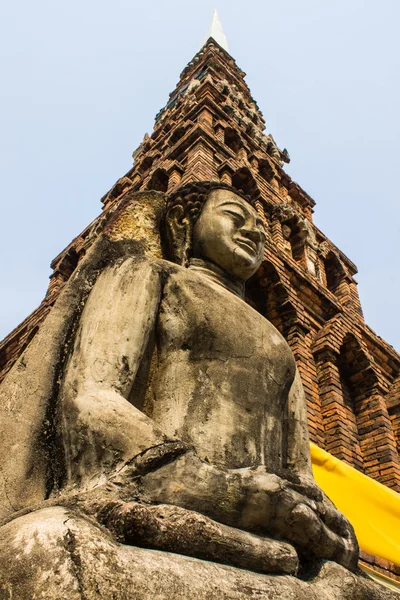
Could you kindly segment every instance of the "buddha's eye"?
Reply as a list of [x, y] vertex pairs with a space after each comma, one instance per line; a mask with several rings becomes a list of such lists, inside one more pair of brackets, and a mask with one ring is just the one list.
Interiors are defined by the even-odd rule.
[[245, 219], [244, 215], [237, 211], [236, 211], [229, 209], [225, 209], [224, 211], [225, 213], [230, 215], [235, 223], [236, 224], [240, 226], [245, 222]]

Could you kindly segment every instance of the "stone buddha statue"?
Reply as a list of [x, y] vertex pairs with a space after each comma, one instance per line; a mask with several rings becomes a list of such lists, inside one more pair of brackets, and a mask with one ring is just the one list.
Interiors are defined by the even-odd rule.
[[[12, 536], [27, 540], [32, 527], [54, 541], [38, 553], [49, 570], [52, 551], [62, 542], [72, 549], [106, 536], [108, 546], [126, 552], [127, 547], [154, 549], [234, 566], [256, 572], [295, 575], [321, 559], [329, 559], [351, 570], [357, 566], [358, 548], [352, 527], [317, 486], [311, 473], [305, 397], [292, 352], [276, 328], [245, 301], [245, 282], [258, 270], [263, 258], [266, 230], [263, 221], [249, 200], [237, 191], [222, 184], [202, 183], [185, 185], [168, 199], [160, 221], [162, 258], [137, 252], [118, 256], [113, 262], [96, 270], [87, 299], [75, 303], [80, 306], [69, 329], [63, 362], [57, 373], [57, 398], [46, 412], [47, 429], [53, 424], [51, 470], [47, 469], [46, 497], [20, 512], [12, 512], [1, 531], [8, 545]], [[66, 535], [67, 521], [74, 524]], [[107, 597], [128, 598], [123, 594]]]

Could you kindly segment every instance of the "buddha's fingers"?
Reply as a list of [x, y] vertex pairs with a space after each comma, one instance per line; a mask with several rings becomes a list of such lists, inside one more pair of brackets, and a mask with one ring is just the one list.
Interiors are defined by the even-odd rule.
[[317, 557], [336, 561], [347, 568], [353, 569], [357, 566], [358, 551], [355, 539], [348, 539], [341, 536], [332, 531], [310, 507], [305, 504], [298, 504], [293, 510], [286, 520], [287, 531], [285, 537], [299, 547], [310, 552]]
[[346, 517], [340, 512], [338, 510], [327, 496], [323, 493], [323, 501], [317, 503], [319, 515], [328, 528], [340, 536], [355, 541], [355, 536], [354, 529]]
[[298, 481], [293, 481], [290, 479], [287, 480], [287, 483], [291, 489], [298, 493], [304, 497], [314, 501], [322, 501], [323, 497], [323, 494], [321, 490], [316, 484], [314, 480], [310, 480], [305, 478], [298, 478]]
[[302, 502], [314, 510], [328, 528], [339, 536], [351, 539], [355, 539], [354, 531], [347, 518], [341, 513], [337, 509], [330, 499], [326, 496], [314, 482], [305, 482], [303, 480], [301, 485], [296, 485], [290, 482], [288, 488], [298, 494], [302, 497]]

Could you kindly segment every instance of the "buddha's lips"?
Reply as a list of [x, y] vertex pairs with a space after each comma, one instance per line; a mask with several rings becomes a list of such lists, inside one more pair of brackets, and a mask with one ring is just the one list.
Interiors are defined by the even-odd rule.
[[241, 246], [243, 246], [247, 248], [245, 249], [249, 249], [255, 254], [257, 254], [258, 251], [257, 244], [249, 240], [241, 238], [237, 238], [235, 241]]

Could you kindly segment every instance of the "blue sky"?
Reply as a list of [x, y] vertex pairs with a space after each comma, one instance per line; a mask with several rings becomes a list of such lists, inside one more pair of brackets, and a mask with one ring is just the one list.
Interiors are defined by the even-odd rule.
[[[50, 261], [101, 211], [100, 198], [131, 166], [131, 155], [147, 131], [151, 132], [156, 112], [165, 104], [185, 65], [195, 54], [209, 26], [216, 0], [189, 3], [182, 1], [72, 0], [68, 2], [14, 0], [0, 8], [0, 181], [1, 203], [0, 270], [1, 289], [0, 334], [1, 339], [39, 304], [47, 289]], [[315, 0], [253, 1], [220, 0], [216, 5], [235, 60], [247, 74], [247, 82], [278, 144], [289, 149], [292, 161], [286, 170], [316, 201], [315, 223], [358, 267], [359, 290], [367, 323], [383, 338], [400, 350], [398, 241], [400, 232], [398, 176], [400, 155], [399, 82], [400, 44], [398, 30], [400, 7], [398, 0], [337, 0], [328, 3]]]

